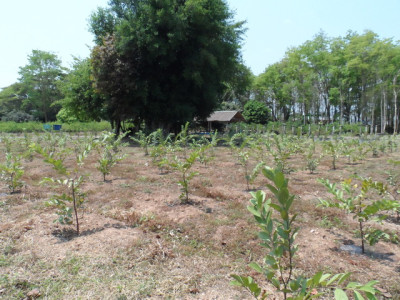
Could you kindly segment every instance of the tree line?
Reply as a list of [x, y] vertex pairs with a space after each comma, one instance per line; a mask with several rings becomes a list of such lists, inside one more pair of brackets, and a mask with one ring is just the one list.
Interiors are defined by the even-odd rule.
[[346, 36], [330, 38], [323, 32], [318, 33], [315, 37], [299, 46], [288, 49], [282, 60], [266, 68], [264, 72], [255, 78], [253, 83], [252, 92], [254, 98], [267, 104], [271, 111], [273, 120], [297, 120], [305, 123], [325, 121], [353, 122], [363, 122], [372, 126], [379, 125], [383, 133], [387, 129], [398, 131], [399, 110], [398, 105], [398, 93], [400, 89], [399, 77], [400, 73], [400, 44], [390, 39], [380, 39], [377, 34], [371, 31], [365, 31], [364, 33], [348, 32]]
[[204, 119], [213, 111], [219, 109], [242, 109], [250, 122], [265, 123], [269, 120], [309, 123], [328, 122], [362, 122], [373, 126], [378, 125], [382, 132], [386, 130], [398, 131], [399, 110], [398, 101], [400, 66], [400, 45], [392, 39], [383, 39], [370, 30], [361, 34], [350, 31], [343, 37], [328, 37], [323, 31], [301, 45], [288, 49], [281, 60], [267, 67], [261, 75], [254, 76], [248, 67], [243, 63], [240, 50], [245, 26], [244, 22], [237, 22], [224, 0], [110, 0], [107, 8], [99, 8], [89, 17], [89, 24], [95, 43], [89, 58], [75, 59], [71, 69], [64, 68], [56, 54], [35, 49], [28, 57], [28, 64], [20, 68], [20, 79], [0, 92], [0, 117], [4, 120], [9, 119], [23, 121], [34, 119], [46, 122], [57, 119], [61, 121], [76, 120], [83, 121], [108, 119], [117, 133], [126, 120], [138, 128], [145, 126], [152, 131], [158, 128], [168, 131], [179, 130], [182, 124], [195, 119]]
[[229, 82], [231, 82], [242, 66], [240, 49], [244, 22], [235, 22], [232, 13], [224, 0], [110, 0], [107, 8], [98, 8], [90, 17], [89, 22], [90, 30], [94, 36], [95, 45], [89, 58], [75, 60], [71, 70], [62, 69], [61, 63], [55, 55], [44, 51], [34, 50], [28, 58], [29, 62], [27, 66], [20, 68], [19, 82], [6, 88], [1, 92], [0, 101], [5, 104], [0, 112], [4, 115], [11, 111], [21, 111], [46, 122], [52, 119], [73, 117], [81, 121], [102, 119], [109, 120], [118, 133], [124, 121], [129, 121], [138, 127], [143, 124], [150, 129], [162, 128], [166, 131], [178, 130], [182, 124], [195, 119], [204, 119], [217, 108]]

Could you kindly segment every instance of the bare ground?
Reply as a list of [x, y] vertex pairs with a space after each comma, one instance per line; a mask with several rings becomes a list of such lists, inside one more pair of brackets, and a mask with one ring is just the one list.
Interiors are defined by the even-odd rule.
[[[177, 172], [161, 173], [138, 147], [126, 147], [128, 157], [113, 168], [107, 182], [103, 182], [101, 173], [95, 168], [96, 158], [92, 155], [85, 164], [84, 171], [89, 176], [82, 189], [87, 193], [87, 202], [81, 213], [81, 234], [77, 237], [73, 226], [64, 226], [53, 222], [56, 217], [55, 210], [43, 204], [56, 190], [49, 186], [40, 185], [39, 181], [46, 176], [56, 176], [55, 172], [36, 155], [31, 162], [23, 160], [25, 185], [20, 193], [10, 195], [4, 184], [0, 192], [0, 299], [18, 299], [39, 297], [48, 299], [251, 299], [244, 290], [230, 286], [230, 274], [252, 275], [262, 283], [264, 279], [246, 266], [251, 261], [261, 262], [266, 250], [259, 246], [256, 226], [246, 208], [250, 196], [247, 190], [243, 170], [226, 147], [216, 148], [216, 158], [206, 167], [199, 164], [194, 167], [200, 173], [190, 184], [190, 204], [180, 204]], [[336, 210], [317, 208], [318, 198], [329, 196], [323, 186], [317, 182], [316, 178], [328, 178], [335, 183], [355, 173], [364, 176], [371, 176], [376, 180], [385, 180], [387, 171], [393, 167], [387, 163], [388, 158], [400, 159], [400, 153], [389, 153], [376, 158], [369, 157], [357, 165], [346, 164], [344, 159], [339, 159], [337, 170], [331, 170], [329, 157], [323, 159], [315, 174], [305, 171], [303, 158], [297, 155], [288, 161], [294, 171], [288, 177], [291, 192], [297, 195], [293, 210], [299, 214], [296, 225], [301, 228], [297, 240], [300, 249], [296, 258], [296, 273], [310, 275], [320, 270], [331, 273], [352, 271], [351, 279], [364, 283], [373, 279], [379, 280], [379, 285], [387, 298], [400, 299], [400, 246], [394, 242], [382, 241], [372, 247], [367, 245], [367, 253], [363, 255], [343, 250], [343, 246], [352, 245], [355, 250], [361, 244], [355, 233], [358, 225], [350, 216]], [[400, 236], [400, 225], [392, 216], [380, 226]], [[251, 187], [265, 189], [266, 180], [261, 175]], [[281, 299], [274, 295], [272, 287], [265, 284], [265, 289], [272, 293], [271, 299]]]

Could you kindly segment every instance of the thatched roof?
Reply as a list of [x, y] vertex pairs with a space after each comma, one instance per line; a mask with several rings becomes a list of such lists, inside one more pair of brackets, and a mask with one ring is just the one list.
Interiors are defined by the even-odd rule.
[[242, 114], [238, 111], [216, 111], [212, 113], [207, 119], [208, 122], [245, 122], [245, 119]]

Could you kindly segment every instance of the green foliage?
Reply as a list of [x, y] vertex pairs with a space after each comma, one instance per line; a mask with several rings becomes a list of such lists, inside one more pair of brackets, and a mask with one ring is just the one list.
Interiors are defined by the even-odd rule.
[[250, 100], [244, 105], [244, 109], [243, 114], [244, 117], [248, 123], [265, 124], [268, 122], [270, 111], [269, 113], [269, 109], [266, 104], [256, 100]]
[[[281, 293], [284, 299], [301, 300], [318, 298], [324, 296], [332, 296], [337, 300], [348, 299], [347, 292], [352, 292], [356, 299], [364, 299], [362, 293], [369, 299], [378, 299], [374, 296], [379, 293], [375, 287], [378, 281], [371, 281], [364, 285], [354, 282], [350, 282], [344, 286], [345, 281], [350, 277], [350, 273], [330, 274], [319, 272], [309, 278], [294, 275], [294, 257], [298, 249], [295, 240], [299, 228], [293, 226], [297, 214], [290, 215], [290, 209], [295, 197], [288, 191], [288, 180], [280, 170], [273, 170], [269, 168], [263, 168], [263, 174], [272, 183], [266, 185], [276, 200], [267, 199], [264, 191], [251, 192], [252, 197], [248, 209], [252, 214], [261, 230], [258, 235], [262, 242], [261, 246], [265, 247], [268, 252], [264, 259], [263, 265], [253, 262], [249, 264], [250, 268], [259, 273], [264, 275], [267, 281], [273, 285], [277, 291]], [[235, 275], [231, 275], [233, 278], [232, 285], [246, 288], [255, 299], [268, 299], [268, 294], [251, 277]], [[275, 219], [273, 212], [277, 213], [279, 217]]]
[[[253, 91], [256, 100], [267, 102], [272, 113], [272, 119], [285, 121], [294, 120], [305, 125], [309, 122], [317, 124], [321, 121], [336, 122], [330, 126], [329, 134], [349, 132], [363, 134], [365, 127], [360, 124], [343, 125], [353, 119], [361, 121], [360, 115], [362, 111], [363, 121], [367, 120], [373, 126], [382, 122], [382, 132], [392, 130], [397, 126], [389, 112], [398, 111], [398, 101], [388, 101], [385, 97], [397, 99], [399, 88], [398, 82], [400, 63], [400, 48], [398, 42], [391, 39], [380, 39], [373, 31], [366, 31], [361, 34], [354, 32], [349, 32], [343, 37], [329, 37], [323, 32], [319, 32], [311, 39], [296, 47], [291, 47], [280, 61], [270, 65], [254, 80]], [[315, 125], [311, 131], [315, 132]], [[397, 113], [394, 119], [398, 120]], [[381, 104], [381, 99], [385, 99]]]
[[4, 152], [8, 153], [12, 152], [12, 148], [13, 144], [11, 139], [9, 138], [11, 137], [5, 134], [4, 133], [1, 137], [0, 142], [1, 140], [1, 142], [4, 146], [6, 151]]
[[15, 83], [7, 87], [3, 87], [0, 92], [0, 117], [4, 116], [13, 111], [24, 111], [22, 106], [24, 101], [26, 97], [26, 90], [22, 87], [21, 83]]
[[31, 147], [44, 158], [44, 161], [52, 165], [59, 175], [59, 178], [50, 178], [46, 177], [40, 182], [44, 184], [49, 183], [62, 188], [62, 193], [53, 195], [50, 200], [46, 202], [46, 205], [57, 208], [57, 212], [58, 218], [54, 221], [65, 225], [69, 225], [73, 223], [73, 219], [75, 218], [76, 230], [77, 234], [80, 234], [79, 220], [78, 211], [84, 203], [86, 195], [81, 190], [81, 186], [86, 178], [81, 172], [81, 167], [92, 149], [93, 145], [91, 142], [85, 145], [83, 152], [76, 156], [76, 164], [72, 167], [67, 167], [60, 158], [56, 159], [51, 152], [48, 151], [40, 145], [36, 144], [32, 144]]
[[305, 155], [306, 165], [306, 167], [310, 172], [312, 175], [319, 165], [320, 157], [315, 157], [316, 153], [315, 152], [315, 142], [313, 141]]
[[100, 96], [95, 92], [95, 88], [93, 84], [93, 73], [89, 58], [82, 60], [75, 58], [73, 68], [59, 85], [64, 97], [58, 102], [62, 107], [62, 108], [57, 115], [57, 120], [61, 121], [65, 123], [70, 123], [76, 121], [99, 121], [105, 117], [103, 111], [102, 100]]
[[235, 69], [234, 77], [229, 82], [225, 82], [225, 90], [223, 95], [221, 104], [219, 110], [237, 110], [242, 111], [245, 103], [250, 97], [252, 85], [254, 78], [254, 76], [249, 68], [242, 63], [238, 63]]
[[[399, 206], [399, 203], [393, 200], [382, 199], [380, 200], [376, 200], [370, 199], [374, 196], [371, 191], [375, 191], [378, 195], [380, 197], [386, 193], [386, 188], [383, 183], [374, 181], [370, 178], [360, 178], [360, 189], [358, 184], [353, 184], [353, 179], [347, 179], [341, 183], [341, 188], [337, 188], [335, 183], [331, 183], [328, 179], [320, 179], [319, 182], [323, 184], [334, 197], [334, 201], [330, 200], [320, 199], [320, 204], [325, 207], [334, 207], [344, 210], [348, 213], [353, 214], [353, 218], [358, 221], [362, 247], [362, 253], [365, 253], [364, 241], [367, 240], [371, 246], [372, 245], [378, 242], [379, 238], [385, 237], [385, 235], [377, 230], [373, 231], [369, 229], [367, 234], [363, 224], [377, 216], [381, 212], [391, 210]], [[381, 221], [387, 217], [384, 215], [380, 215], [376, 220]]]
[[1, 121], [8, 122], [14, 122], [21, 123], [25, 122], [34, 121], [34, 116], [22, 111], [13, 110], [5, 114], [1, 119]]
[[274, 135], [272, 136], [273, 142], [273, 147], [270, 148], [271, 154], [273, 156], [276, 166], [276, 168], [280, 169], [283, 173], [288, 173], [292, 170], [288, 167], [288, 160], [291, 156], [293, 153], [293, 149], [294, 151], [293, 145], [288, 137], [282, 136]]
[[241, 164], [244, 169], [245, 177], [248, 191], [250, 189], [249, 185], [251, 178], [249, 172], [249, 155], [247, 151], [240, 151], [238, 154], [239, 163]]
[[54, 134], [50, 132], [45, 132], [41, 137], [43, 140], [44, 145], [43, 146], [38, 143], [32, 143], [29, 147], [34, 151], [38, 153], [43, 156], [45, 162], [52, 164], [54, 167], [57, 166], [59, 172], [64, 168], [63, 162], [66, 158], [71, 152], [71, 149], [66, 147], [67, 139], [67, 135], [63, 134]]
[[130, 137], [132, 141], [139, 144], [143, 149], [146, 156], [150, 154], [149, 153], [148, 148], [151, 143], [152, 139], [152, 135], [147, 135], [141, 130], [140, 130], [134, 134], [137, 137]]
[[171, 135], [164, 136], [163, 131], [159, 129], [150, 134], [152, 138], [152, 144], [153, 146], [150, 152], [150, 155], [152, 159], [153, 164], [155, 164], [160, 170], [163, 173], [164, 169], [169, 167], [169, 161], [167, 156], [168, 154], [171, 150], [172, 144]]
[[[389, 186], [388, 191], [389, 193], [395, 201], [399, 202], [400, 188], [400, 173], [399, 173], [396, 168], [397, 173], [392, 171], [386, 172], [388, 176], [387, 181]], [[400, 161], [391, 160], [387, 161], [392, 164], [392, 165], [396, 167], [400, 165]], [[397, 216], [397, 222], [399, 222], [400, 220], [400, 204], [399, 207], [395, 209]]]
[[11, 152], [6, 152], [6, 162], [0, 165], [0, 176], [1, 180], [6, 182], [11, 193], [16, 193], [23, 185], [23, 181], [22, 183], [21, 178], [25, 172], [21, 166], [20, 160], [20, 156], [12, 154]]
[[[75, 122], [67, 124], [62, 124], [62, 132], [99, 132], [111, 129], [110, 123], [105, 121], [99, 122]], [[11, 133], [34, 132], [43, 132], [43, 123], [37, 122], [27, 122], [23, 123], [11, 122], [0, 122], [0, 132]], [[51, 127], [54, 124], [60, 124], [55, 122], [50, 122], [48, 123]]]
[[27, 96], [23, 102], [23, 106], [28, 110], [33, 112], [34, 116], [45, 122], [55, 120], [59, 107], [54, 103], [62, 97], [60, 91], [57, 87], [57, 83], [63, 78], [65, 69], [61, 65], [61, 60], [58, 59], [56, 55], [45, 51], [37, 50], [33, 50], [31, 55], [28, 56], [28, 64], [25, 66], [20, 68], [20, 82], [22, 86], [26, 91]]
[[127, 132], [116, 137], [115, 133], [107, 132], [103, 132], [99, 139], [95, 144], [95, 147], [98, 152], [100, 156], [98, 162], [97, 169], [102, 173], [103, 177], [103, 181], [106, 181], [106, 175], [111, 174], [111, 168], [119, 162], [126, 158], [126, 154], [121, 153], [120, 147], [127, 144], [122, 141], [127, 134]]
[[211, 133], [210, 140], [209, 139], [202, 136], [199, 140], [195, 138], [192, 138], [190, 145], [193, 151], [194, 150], [198, 150], [198, 159], [200, 163], [204, 164], [204, 166], [205, 166], [215, 158], [215, 151], [214, 149], [218, 142], [219, 141], [218, 136], [218, 132], [213, 132], [215, 133]]
[[191, 170], [195, 162], [199, 155], [199, 150], [197, 151], [192, 151], [187, 158], [179, 159], [176, 155], [174, 158], [169, 164], [171, 167], [179, 172], [182, 178], [177, 182], [181, 187], [182, 192], [179, 198], [181, 199], [181, 204], [185, 204], [189, 202], [189, 186], [190, 180], [199, 173]]
[[[58, 195], [53, 195], [50, 200], [46, 202], [47, 206], [55, 207], [59, 210], [55, 213], [57, 213], [58, 217], [55, 221], [63, 225], [72, 225], [74, 217], [73, 218], [73, 213], [79, 209], [83, 204], [85, 200], [85, 194], [79, 189], [84, 179], [83, 175], [76, 178], [60, 179], [48, 178], [44, 178], [41, 182], [42, 184], [46, 183], [50, 183], [65, 188], [66, 192]], [[77, 233], [79, 236], [79, 220], [76, 213], [76, 227]], [[72, 203], [73, 206], [68, 206]], [[56, 169], [60, 169], [57, 166]]]
[[189, 141], [193, 139], [193, 137], [190, 133], [189, 135], [189, 122], [186, 122], [184, 126], [183, 124], [181, 127], [181, 131], [177, 134], [175, 139], [174, 144], [175, 149], [183, 150], [183, 154], [186, 159], [186, 152], [189, 145]]
[[98, 10], [91, 18], [91, 30], [95, 35], [97, 44], [92, 53], [92, 61], [95, 82], [98, 92], [103, 96], [107, 117], [116, 122], [126, 119], [133, 119], [134, 123], [144, 121], [149, 129], [163, 128], [167, 131], [179, 129], [181, 125], [196, 118], [206, 118], [217, 106], [226, 88], [224, 83], [233, 81], [240, 59], [239, 45], [242, 33], [242, 23], [235, 23], [226, 3], [222, 0], [190, 1], [173, 0], [169, 1], [124, 1], [111, 1], [108, 8]]
[[326, 154], [331, 157], [332, 161], [332, 169], [336, 170], [336, 164], [337, 160], [340, 156], [341, 150], [343, 146], [343, 145], [342, 141], [336, 139], [332, 141], [325, 141], [323, 144], [323, 148]]

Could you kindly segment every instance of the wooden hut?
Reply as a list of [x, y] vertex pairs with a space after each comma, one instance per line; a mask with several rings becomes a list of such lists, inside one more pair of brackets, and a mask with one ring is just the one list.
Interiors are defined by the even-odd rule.
[[244, 122], [246, 121], [242, 114], [238, 111], [215, 111], [207, 118], [208, 130], [210, 131], [214, 129], [221, 129], [221, 127], [225, 127], [227, 124], [239, 122]]

